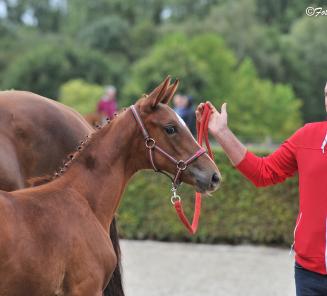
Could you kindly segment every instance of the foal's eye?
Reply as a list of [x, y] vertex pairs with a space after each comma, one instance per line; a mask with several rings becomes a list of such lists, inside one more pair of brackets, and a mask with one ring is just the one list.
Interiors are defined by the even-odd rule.
[[167, 134], [171, 135], [175, 133], [177, 132], [175, 131], [177, 131], [175, 126], [169, 126], [165, 127], [165, 130]]

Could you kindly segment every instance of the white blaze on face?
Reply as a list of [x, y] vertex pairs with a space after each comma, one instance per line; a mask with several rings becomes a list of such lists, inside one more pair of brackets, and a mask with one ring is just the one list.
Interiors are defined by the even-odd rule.
[[187, 126], [184, 120], [175, 112], [177, 116], [177, 118], [178, 118], [180, 123], [185, 127], [187, 127]]
[[182, 125], [183, 126], [185, 127], [188, 132], [192, 137], [195, 141], [196, 141], [196, 140], [192, 134], [190, 130], [183, 119], [175, 112], [177, 117], [179, 121]]

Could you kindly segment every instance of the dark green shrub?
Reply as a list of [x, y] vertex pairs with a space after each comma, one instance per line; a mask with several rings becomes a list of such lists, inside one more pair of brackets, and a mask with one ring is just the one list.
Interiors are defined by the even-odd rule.
[[[120, 230], [123, 237], [133, 239], [151, 239], [173, 241], [188, 241], [206, 243], [245, 243], [290, 245], [293, 239], [292, 234], [297, 211], [298, 202], [297, 177], [276, 186], [258, 189], [242, 176], [238, 171], [234, 169], [221, 151], [216, 151], [216, 161], [223, 176], [223, 182], [221, 188], [212, 197], [204, 198], [198, 233], [194, 236], [190, 236], [178, 219], [170, 202], [170, 182], [163, 176], [149, 171], [136, 175], [128, 186], [121, 204], [119, 212], [119, 220]], [[182, 196], [188, 217], [191, 217], [193, 209], [194, 193], [190, 186], [183, 185], [180, 194]]]

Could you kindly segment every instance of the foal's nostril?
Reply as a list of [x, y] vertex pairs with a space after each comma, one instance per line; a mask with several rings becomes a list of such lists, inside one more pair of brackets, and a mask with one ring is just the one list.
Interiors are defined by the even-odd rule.
[[215, 172], [212, 176], [212, 180], [211, 180], [214, 185], [217, 185], [219, 183], [220, 179], [218, 174], [216, 173]]

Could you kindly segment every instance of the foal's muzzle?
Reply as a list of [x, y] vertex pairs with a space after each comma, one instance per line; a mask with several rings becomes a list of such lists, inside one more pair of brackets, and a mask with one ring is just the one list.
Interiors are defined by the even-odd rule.
[[195, 167], [190, 167], [190, 173], [192, 174], [196, 184], [196, 190], [201, 193], [209, 193], [214, 191], [217, 190], [221, 182], [221, 176], [219, 172], [215, 171], [206, 173], [199, 169]]

